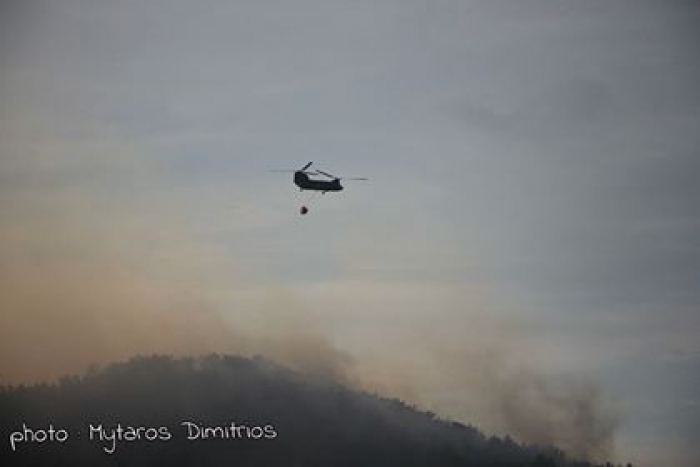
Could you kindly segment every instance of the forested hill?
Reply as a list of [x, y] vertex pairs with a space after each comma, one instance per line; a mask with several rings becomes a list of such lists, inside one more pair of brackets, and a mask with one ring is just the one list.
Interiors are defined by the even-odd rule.
[[359, 466], [363, 467], [380, 466], [471, 466], [586, 466], [590, 464], [565, 460], [564, 455], [555, 449], [519, 445], [509, 439], [487, 437], [474, 428], [438, 419], [432, 414], [418, 411], [398, 400], [391, 400], [349, 389], [332, 382], [289, 371], [262, 359], [212, 355], [200, 358], [140, 357], [127, 362], [92, 370], [80, 377], [65, 377], [58, 384], [23, 387], [5, 387], [0, 392], [0, 421], [3, 439], [0, 455], [12, 466], [155, 466]]

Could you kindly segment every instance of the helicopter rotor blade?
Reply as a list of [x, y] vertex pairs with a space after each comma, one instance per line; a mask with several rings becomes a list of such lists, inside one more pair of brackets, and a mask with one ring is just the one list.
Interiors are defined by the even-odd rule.
[[326, 172], [320, 170], [316, 170], [316, 173], [323, 175], [324, 175], [335, 180], [335, 179], [342, 180], [367, 180], [367, 178], [363, 177], [339, 177]]
[[333, 180], [356, 180], [365, 181], [369, 178], [361, 177], [340, 177], [336, 176], [324, 171], [320, 170], [307, 170], [314, 162], [309, 162], [300, 169], [293, 170], [291, 169], [274, 169], [268, 170], [269, 172], [284, 173], [303, 173], [307, 175], [322, 175], [327, 177]]
[[330, 178], [334, 179], [338, 179], [341, 177], [337, 177], [333, 175], [323, 171], [319, 170], [317, 170], [318, 173], [322, 175], [324, 175]]

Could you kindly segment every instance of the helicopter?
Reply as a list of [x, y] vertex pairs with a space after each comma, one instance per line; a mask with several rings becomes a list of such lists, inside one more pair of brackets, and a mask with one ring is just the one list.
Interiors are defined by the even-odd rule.
[[[313, 162], [309, 162], [299, 170], [274, 170], [271, 172], [294, 172], [293, 180], [294, 184], [299, 187], [300, 191], [308, 190], [321, 192], [323, 194], [330, 191], [342, 191], [344, 188], [339, 181], [344, 180], [367, 180], [367, 178], [361, 177], [339, 177], [320, 170], [308, 171]], [[302, 206], [299, 212], [303, 215], [308, 213], [308, 207]], [[320, 175], [328, 178], [330, 180], [315, 178], [311, 178], [310, 175]]]

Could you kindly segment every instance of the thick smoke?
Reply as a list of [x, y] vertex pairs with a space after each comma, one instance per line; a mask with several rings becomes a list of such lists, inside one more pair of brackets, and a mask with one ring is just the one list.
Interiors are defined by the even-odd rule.
[[[472, 398], [478, 398], [475, 403], [485, 408], [490, 414], [491, 424], [497, 431], [531, 443], [555, 445], [574, 457], [598, 460], [609, 459], [613, 454], [613, 443], [616, 424], [616, 416], [592, 382], [582, 378], [569, 375], [548, 375], [536, 367], [527, 357], [484, 349], [471, 350], [469, 356], [453, 357], [451, 361], [460, 371], [455, 372], [455, 384], [473, 393]], [[527, 345], [520, 350], [527, 352]]]
[[599, 459], [608, 458], [612, 453], [612, 443], [616, 421], [610, 410], [603, 405], [598, 390], [589, 382], [569, 379], [557, 380], [549, 380], [530, 370], [499, 376], [493, 386], [497, 389], [493, 403], [500, 409], [498, 413], [502, 416], [505, 427], [514, 437], [542, 444], [554, 444], [576, 457]]
[[464, 311], [447, 320], [441, 320], [442, 313], [432, 311], [431, 320], [444, 321], [451, 329], [436, 330], [440, 326], [426, 324], [424, 334], [418, 338], [414, 336], [394, 336], [390, 345], [369, 348], [358, 360], [357, 374], [363, 387], [399, 396], [446, 417], [464, 420], [497, 435], [508, 435], [523, 442], [557, 446], [572, 457], [596, 460], [610, 459], [614, 454], [614, 438], [617, 421], [616, 413], [591, 380], [577, 375], [545, 372], [536, 357], [537, 349], [517, 326], [501, 323], [483, 313]]

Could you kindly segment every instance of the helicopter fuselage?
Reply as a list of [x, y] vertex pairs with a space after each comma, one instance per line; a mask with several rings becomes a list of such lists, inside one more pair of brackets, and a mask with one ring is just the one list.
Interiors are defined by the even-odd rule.
[[326, 180], [311, 179], [307, 174], [302, 171], [298, 171], [294, 173], [294, 183], [302, 190], [323, 191], [321, 192], [334, 191], [342, 191], [343, 187], [340, 183], [340, 179]]

